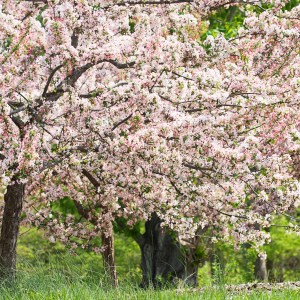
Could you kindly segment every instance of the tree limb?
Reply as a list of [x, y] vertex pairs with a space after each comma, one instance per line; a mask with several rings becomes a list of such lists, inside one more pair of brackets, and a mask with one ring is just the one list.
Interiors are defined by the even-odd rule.
[[22, 111], [26, 110], [26, 105], [24, 105], [14, 110], [12, 110], [9, 114], [9, 116], [11, 116]]
[[90, 172], [85, 169], [83, 169], [82, 172], [82, 174], [86, 176], [88, 179], [93, 185], [97, 190], [99, 186], [100, 188], [100, 184], [98, 182], [93, 176]]
[[113, 131], [119, 126], [124, 123], [132, 117], [133, 113], [130, 114], [130, 115], [118, 123], [113, 127], [111, 131]]
[[163, 0], [159, 1], [129, 1], [117, 3], [112, 4], [114, 5], [121, 6], [133, 5], [137, 5], [141, 4], [148, 5], [167, 4], [171, 4], [188, 3], [192, 3], [195, 1], [193, 0], [176, 0], [172, 1]]
[[99, 225], [98, 224], [98, 219], [95, 217], [90, 217], [89, 213], [83, 206], [80, 202], [74, 199], [73, 200], [73, 201], [80, 215], [90, 222], [92, 224], [95, 226]]
[[50, 75], [48, 79], [42, 95], [42, 97], [45, 97], [49, 86], [51, 82], [51, 81], [55, 74], [59, 69], [63, 67], [63, 64], [62, 64], [58, 66], [54, 69], [53, 70]]
[[12, 116], [11, 119], [18, 128], [21, 129], [25, 126], [24, 122], [20, 119], [18, 117]]

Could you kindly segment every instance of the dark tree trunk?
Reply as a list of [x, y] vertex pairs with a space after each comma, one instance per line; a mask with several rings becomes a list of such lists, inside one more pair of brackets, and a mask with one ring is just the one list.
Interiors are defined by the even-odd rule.
[[115, 260], [114, 251], [114, 236], [112, 224], [110, 222], [110, 226], [108, 230], [109, 234], [108, 236], [105, 236], [105, 234], [102, 234], [102, 245], [106, 247], [105, 251], [103, 252], [102, 253], [103, 263], [104, 269], [106, 273], [109, 277], [110, 282], [112, 286], [118, 287], [118, 280], [117, 276]]
[[162, 220], [153, 212], [151, 219], [145, 223], [145, 227], [146, 231], [138, 240], [142, 256], [141, 265], [143, 273], [143, 286], [147, 286], [151, 284], [156, 287], [160, 286], [161, 283], [160, 278], [164, 281], [170, 281], [176, 277], [183, 280], [185, 284], [192, 286], [198, 286], [198, 280], [197, 276], [198, 268], [198, 263], [195, 257], [195, 253], [196, 247], [190, 247], [192, 242], [188, 240], [184, 243], [179, 242], [179, 238], [176, 233], [161, 227]]
[[15, 182], [15, 183], [7, 187], [7, 191], [4, 197], [5, 204], [3, 217], [2, 222], [1, 234], [0, 243], [0, 277], [15, 276], [16, 264], [16, 258], [18, 235], [19, 235], [20, 219], [23, 203], [25, 184]]

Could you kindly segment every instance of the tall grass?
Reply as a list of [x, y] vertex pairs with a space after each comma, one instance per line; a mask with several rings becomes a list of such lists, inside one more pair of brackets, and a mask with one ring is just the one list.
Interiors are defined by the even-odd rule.
[[207, 286], [201, 289], [194, 289], [170, 287], [164, 286], [160, 290], [156, 290], [151, 287], [147, 289], [141, 289], [134, 273], [129, 273], [127, 280], [122, 280], [119, 288], [117, 289], [110, 286], [107, 276], [100, 269], [99, 271], [83, 269], [87, 266], [83, 263], [78, 265], [78, 257], [75, 264], [73, 258], [70, 256], [59, 259], [55, 257], [49, 257], [49, 263], [46, 265], [38, 261], [34, 264], [23, 262], [22, 264], [23, 268], [18, 270], [16, 280], [8, 279], [0, 285], [0, 299], [27, 300], [25, 299], [52, 300], [71, 300], [76, 299], [80, 300], [113, 299], [139, 299], [143, 300], [154, 299], [203, 299], [207, 300], [241, 299], [284, 299], [288, 300], [293, 299], [300, 299], [299, 291], [286, 290], [269, 293], [255, 293], [251, 295], [243, 294], [231, 294], [226, 291], [221, 279], [216, 285]]

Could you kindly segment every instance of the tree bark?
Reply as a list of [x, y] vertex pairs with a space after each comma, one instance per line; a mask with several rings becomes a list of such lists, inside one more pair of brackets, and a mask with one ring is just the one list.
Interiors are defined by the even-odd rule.
[[266, 264], [266, 260], [261, 258], [257, 256], [256, 260], [254, 264], [254, 277], [259, 281], [267, 282], [268, 280]]
[[162, 282], [170, 282], [176, 277], [183, 280], [186, 285], [193, 286], [198, 286], [198, 280], [197, 276], [199, 263], [195, 257], [196, 245], [191, 241], [187, 240], [181, 243], [178, 235], [166, 228], [161, 227], [162, 220], [153, 212], [151, 219], [145, 223], [146, 232], [137, 240], [140, 247], [142, 256], [141, 263], [143, 274], [143, 279], [142, 286], [147, 287], [150, 283], [155, 287], [159, 287]]
[[115, 260], [114, 251], [114, 236], [112, 224], [110, 222], [108, 230], [108, 235], [102, 234], [102, 245], [105, 246], [105, 250], [102, 252], [103, 264], [104, 269], [109, 278], [111, 285], [115, 287], [118, 287], [118, 280], [117, 276]]
[[[256, 262], [255, 260], [254, 267], [254, 277], [259, 281], [267, 282], [268, 281], [266, 264], [266, 260], [261, 258], [257, 255]], [[261, 230], [261, 226], [259, 224], [255, 224], [255, 229], [257, 230]]]
[[17, 244], [19, 232], [21, 211], [22, 212], [25, 184], [15, 182], [15, 183], [7, 187], [7, 191], [4, 197], [5, 204], [3, 217], [2, 222], [1, 234], [0, 243], [0, 277], [4, 278], [10, 276], [14, 277], [16, 269], [16, 262]]

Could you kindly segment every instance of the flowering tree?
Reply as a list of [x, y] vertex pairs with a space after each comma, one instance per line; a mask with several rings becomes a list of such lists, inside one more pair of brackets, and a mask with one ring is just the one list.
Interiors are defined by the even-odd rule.
[[[0, 32], [1, 48], [0, 103], [1, 112], [0, 125], [1, 181], [6, 189], [0, 244], [1, 266], [15, 269], [16, 242], [23, 199], [26, 216], [24, 221], [47, 227], [46, 234], [53, 241], [57, 238], [75, 248], [88, 246], [94, 238], [102, 235], [106, 248], [94, 247], [95, 252], [105, 252], [109, 265], [113, 265], [111, 221], [122, 218], [128, 220], [126, 226], [133, 226], [137, 220], [146, 219], [154, 212], [173, 230], [181, 233], [183, 237], [191, 237], [200, 229], [212, 225], [216, 228], [214, 239], [221, 238], [237, 246], [248, 241], [258, 250], [270, 237], [262, 228], [272, 225], [271, 213], [288, 214], [298, 203], [299, 190], [292, 166], [298, 152], [299, 42], [299, 5], [289, 11], [282, 11], [283, 1], [261, 1], [271, 5], [265, 9], [260, 1], [226, 1], [204, 0], [199, 2], [190, 0], [158, 1], [29, 1], [1, 0]], [[190, 32], [205, 20], [205, 16], [218, 7], [251, 4], [244, 23], [237, 36], [227, 41], [222, 34], [215, 38], [208, 36], [203, 46]], [[53, 202], [69, 196], [81, 217], [60, 215], [53, 208]], [[150, 248], [139, 240], [143, 254]], [[115, 270], [110, 268], [112, 278], [116, 278]], [[158, 267], [154, 276], [161, 275]]]

